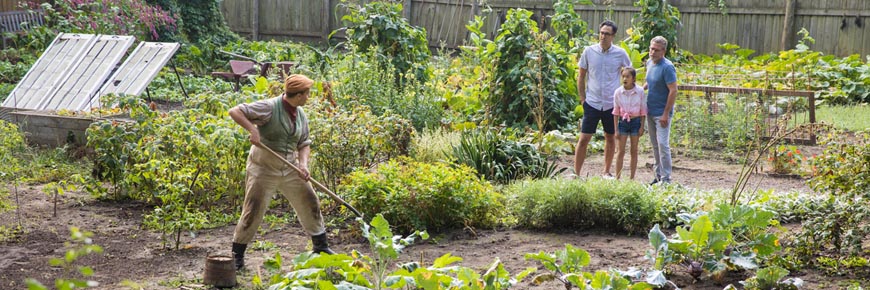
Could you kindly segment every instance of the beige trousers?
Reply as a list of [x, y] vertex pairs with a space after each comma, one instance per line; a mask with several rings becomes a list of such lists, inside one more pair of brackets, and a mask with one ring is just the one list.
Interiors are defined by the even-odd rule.
[[[276, 191], [280, 191], [288, 200], [296, 213], [299, 221], [306, 232], [310, 235], [318, 235], [324, 233], [325, 229], [318, 199], [311, 185], [300, 177], [296, 171], [265, 150], [252, 146], [247, 160], [246, 173], [246, 190], [242, 213], [234, 232], [233, 243], [248, 244], [253, 238], [262, 222], [268, 206]], [[287, 153], [285, 158], [292, 163], [297, 164], [296, 152]]]

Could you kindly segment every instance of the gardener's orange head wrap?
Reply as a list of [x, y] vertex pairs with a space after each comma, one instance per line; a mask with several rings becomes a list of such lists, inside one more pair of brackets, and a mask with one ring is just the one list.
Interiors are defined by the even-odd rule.
[[304, 92], [310, 89], [314, 82], [314, 81], [307, 77], [303, 75], [299, 74], [295, 74], [288, 76], [285, 80], [285, 93], [289, 98], [298, 93]]

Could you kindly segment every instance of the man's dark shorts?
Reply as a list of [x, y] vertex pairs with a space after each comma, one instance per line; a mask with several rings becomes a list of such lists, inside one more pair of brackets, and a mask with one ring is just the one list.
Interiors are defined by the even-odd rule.
[[604, 127], [604, 132], [607, 134], [615, 134], [614, 122], [612, 113], [612, 109], [602, 111], [589, 106], [585, 101], [583, 104], [584, 113], [581, 125], [581, 133], [590, 134], [595, 134], [599, 121], [600, 120]]

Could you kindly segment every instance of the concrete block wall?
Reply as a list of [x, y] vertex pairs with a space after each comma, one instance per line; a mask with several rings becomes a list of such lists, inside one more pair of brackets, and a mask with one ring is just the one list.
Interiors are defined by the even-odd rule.
[[14, 111], [9, 113], [6, 117], [12, 122], [18, 125], [25, 134], [28, 143], [38, 145], [54, 147], [62, 146], [66, 144], [77, 145], [84, 145], [87, 143], [86, 132], [87, 129], [97, 118], [91, 118], [71, 117], [54, 115], [42, 112], [28, 111]]

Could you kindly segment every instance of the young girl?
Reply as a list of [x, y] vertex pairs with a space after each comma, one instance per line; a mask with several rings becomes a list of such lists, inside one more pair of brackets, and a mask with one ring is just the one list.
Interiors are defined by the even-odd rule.
[[643, 89], [635, 84], [636, 80], [636, 70], [630, 67], [627, 67], [622, 69], [621, 76], [623, 86], [616, 89], [614, 93], [614, 103], [613, 114], [617, 135], [616, 179], [620, 178], [624, 160], [626, 140], [630, 137], [631, 143], [630, 169], [631, 173], [630, 178], [634, 180], [637, 165], [638, 147], [639, 137], [643, 135], [645, 120], [647, 113], [647, 101]]

